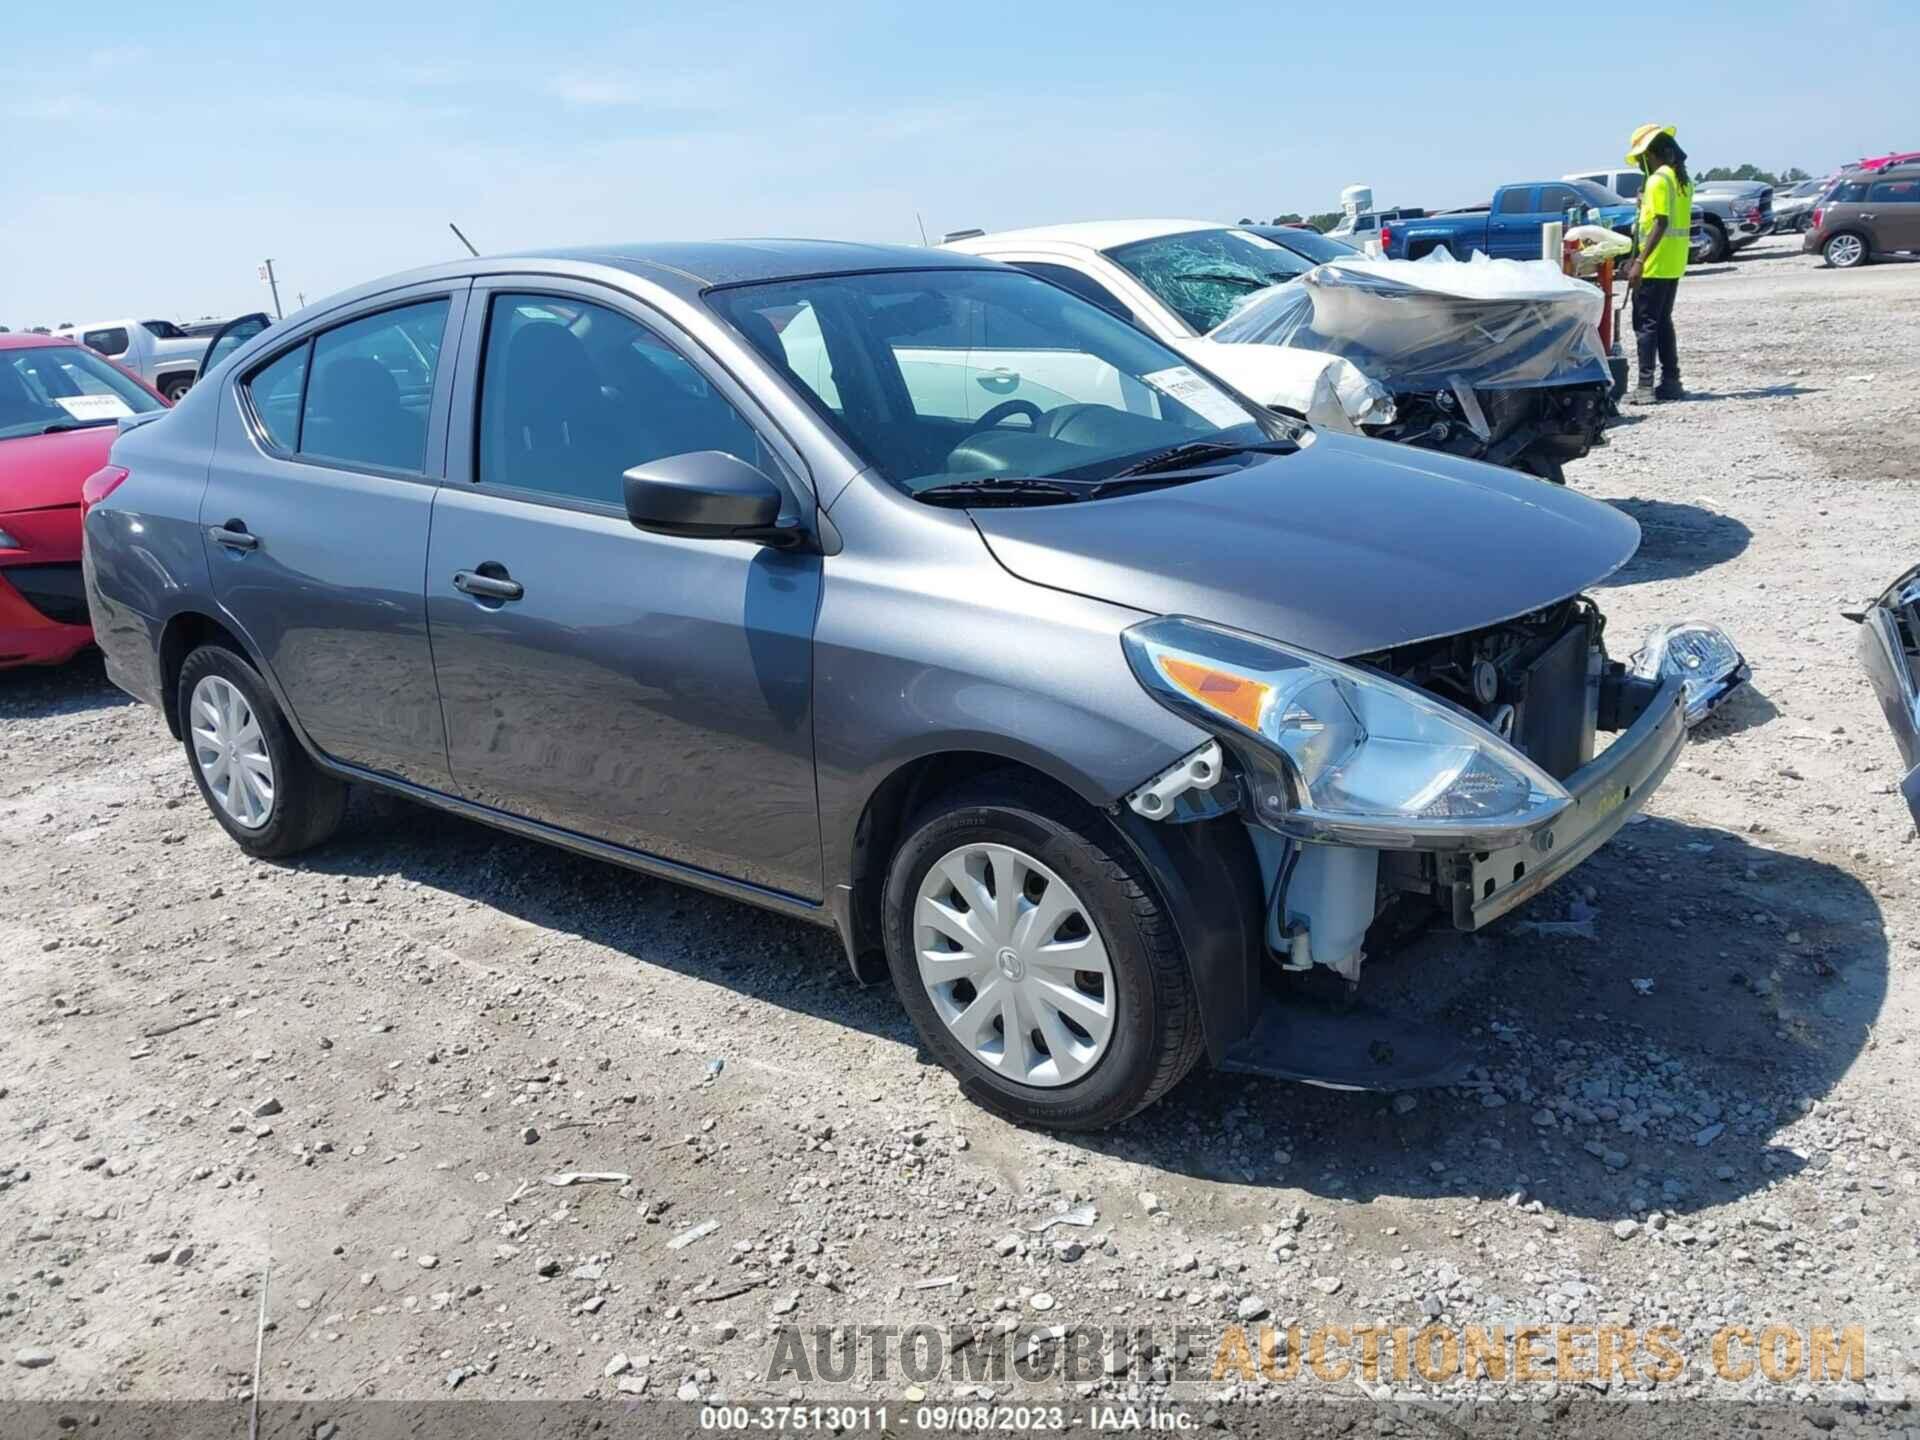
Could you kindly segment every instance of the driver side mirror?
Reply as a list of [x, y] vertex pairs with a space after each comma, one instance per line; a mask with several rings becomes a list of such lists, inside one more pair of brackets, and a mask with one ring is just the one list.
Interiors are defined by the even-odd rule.
[[779, 485], [761, 469], [725, 452], [710, 450], [673, 455], [625, 470], [623, 477], [624, 500], [630, 522], [638, 529], [686, 538], [747, 540], [783, 548], [798, 544], [805, 534], [796, 522], [781, 523], [780, 513], [785, 494]]

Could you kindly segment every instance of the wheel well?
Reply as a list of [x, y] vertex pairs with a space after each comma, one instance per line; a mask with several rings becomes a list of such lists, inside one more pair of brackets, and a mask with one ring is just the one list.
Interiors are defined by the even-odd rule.
[[193, 651], [207, 644], [224, 644], [244, 657], [248, 653], [236, 636], [216, 620], [196, 612], [184, 612], [169, 619], [160, 643], [161, 705], [170, 731], [177, 740], [181, 735], [177, 701], [178, 680], [182, 666]]
[[912, 818], [932, 800], [985, 774], [1001, 771], [1014, 772], [1071, 796], [1074, 792], [1044, 771], [1005, 756], [986, 752], [956, 751], [928, 755], [901, 765], [876, 787], [856, 824], [849, 869], [852, 897], [849, 914], [854, 934], [845, 938], [857, 977], [866, 984], [886, 979], [880, 913], [887, 866]]

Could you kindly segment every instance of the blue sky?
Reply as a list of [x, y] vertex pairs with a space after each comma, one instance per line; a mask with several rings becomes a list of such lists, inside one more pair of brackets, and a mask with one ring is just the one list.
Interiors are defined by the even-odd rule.
[[1631, 128], [1648, 118], [1676, 124], [1697, 167], [1745, 162], [1823, 170], [1881, 148], [1920, 148], [1920, 8], [1907, 1], [1610, 4], [1602, 21], [1554, 4], [1172, 5], [816, 5], [440, 4], [335, 0], [316, 6], [97, 0], [87, 5], [15, 5], [0, 26], [0, 322], [16, 327], [119, 315], [186, 317], [264, 307], [257, 262], [274, 257], [287, 303], [458, 253], [446, 221], [457, 220], [483, 251], [612, 240], [782, 233], [911, 243], [919, 211], [929, 232], [1147, 214], [1226, 218], [1334, 208], [1342, 184], [1370, 182], [1382, 203], [1462, 204], [1484, 199], [1494, 183], [1616, 162]]

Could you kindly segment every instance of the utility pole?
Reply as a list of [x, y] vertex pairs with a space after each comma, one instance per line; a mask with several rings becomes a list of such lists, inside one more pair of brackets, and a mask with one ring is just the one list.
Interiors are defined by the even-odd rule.
[[270, 258], [263, 262], [259, 271], [261, 279], [269, 284], [274, 304], [276, 321], [284, 318], [277, 288], [277, 282], [273, 268], [274, 261]]

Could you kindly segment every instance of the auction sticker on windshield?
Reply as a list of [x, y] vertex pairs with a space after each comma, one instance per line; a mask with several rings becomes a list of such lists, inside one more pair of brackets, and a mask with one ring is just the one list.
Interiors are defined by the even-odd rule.
[[73, 419], [86, 422], [110, 420], [132, 415], [133, 411], [119, 396], [110, 394], [93, 394], [89, 395], [52, 397]]
[[1142, 376], [1145, 382], [1199, 414], [1212, 423], [1225, 428], [1248, 423], [1252, 417], [1230, 396], [1186, 366], [1176, 366]]

